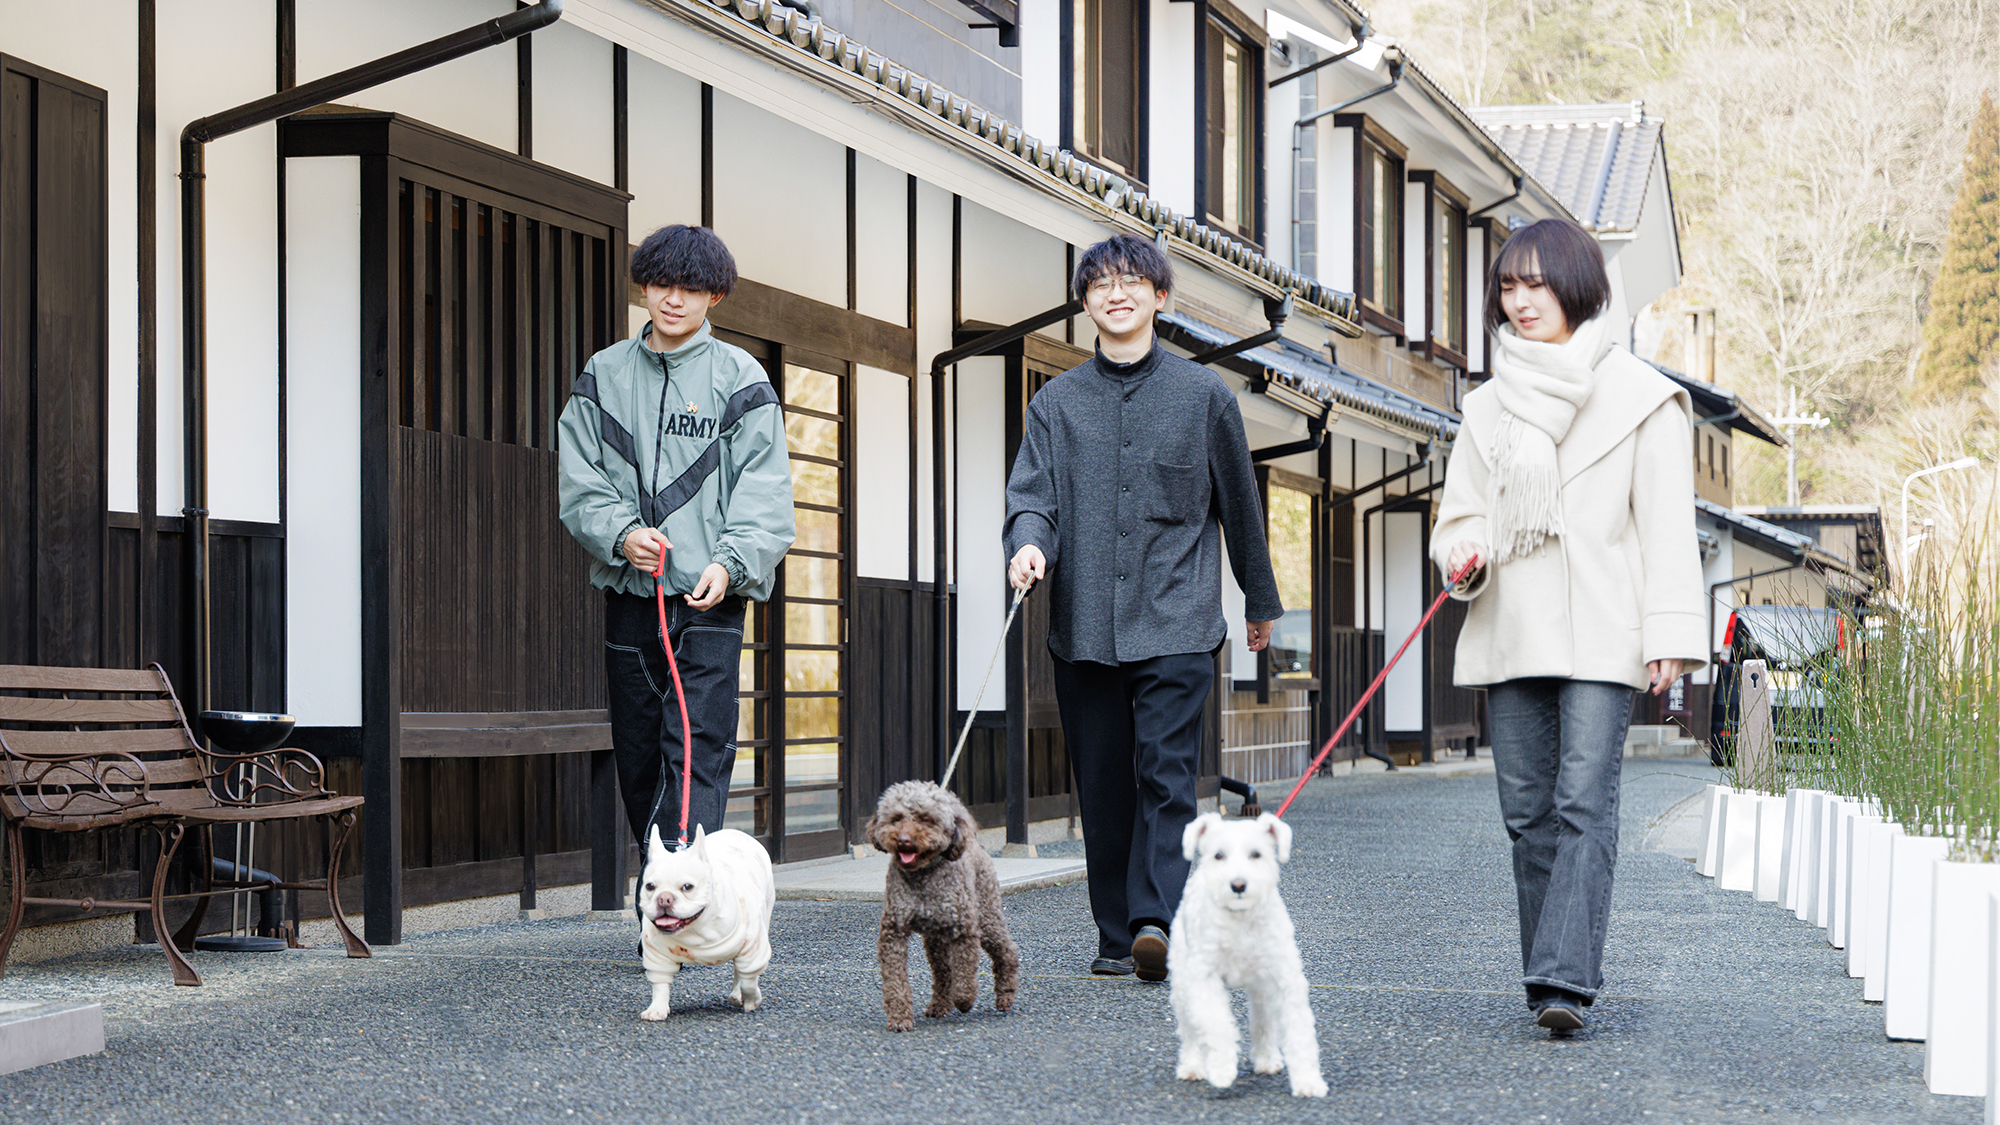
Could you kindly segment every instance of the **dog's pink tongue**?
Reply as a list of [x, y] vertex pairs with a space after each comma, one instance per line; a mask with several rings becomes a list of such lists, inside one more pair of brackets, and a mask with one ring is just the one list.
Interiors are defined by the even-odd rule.
[[914, 863], [917, 857], [917, 853], [913, 850], [900, 850], [897, 854], [899, 861], [906, 866]]

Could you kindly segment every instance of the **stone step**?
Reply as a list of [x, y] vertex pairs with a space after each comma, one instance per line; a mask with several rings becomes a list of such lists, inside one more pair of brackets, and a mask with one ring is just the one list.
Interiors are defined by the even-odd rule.
[[0, 1000], [0, 1075], [84, 1055], [101, 1053], [105, 1048], [101, 1005], [95, 1002], [65, 1001], [53, 1002]]

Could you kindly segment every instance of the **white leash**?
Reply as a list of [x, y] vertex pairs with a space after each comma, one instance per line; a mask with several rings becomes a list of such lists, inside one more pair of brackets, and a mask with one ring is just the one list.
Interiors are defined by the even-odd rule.
[[1000, 641], [991, 658], [965, 723], [940, 783], [940, 787], [948, 790], [957, 764], [965, 745], [994, 668], [1005, 646], [1012, 623], [1031, 585], [1017, 590], [1002, 628]]

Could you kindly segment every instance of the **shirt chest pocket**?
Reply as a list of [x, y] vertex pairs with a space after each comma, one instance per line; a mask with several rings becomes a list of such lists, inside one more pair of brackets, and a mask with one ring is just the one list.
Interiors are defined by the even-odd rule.
[[1150, 492], [1146, 516], [1149, 520], [1169, 524], [1181, 524], [1197, 518], [1206, 512], [1209, 500], [1205, 466], [1157, 461], [1150, 463]]

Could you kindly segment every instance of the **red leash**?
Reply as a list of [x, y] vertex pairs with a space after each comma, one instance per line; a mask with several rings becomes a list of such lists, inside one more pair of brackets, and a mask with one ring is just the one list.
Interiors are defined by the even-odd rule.
[[1415, 629], [1388, 661], [1370, 686], [1314, 759], [1274, 815], [1281, 818], [1310, 778], [1382, 685], [1390, 671], [1450, 595], [1451, 589], [1480, 564], [1476, 555], [1456, 573], [1430, 607]]
[[678, 844], [685, 846], [689, 841], [688, 827], [689, 807], [691, 800], [691, 730], [684, 692], [670, 635], [666, 610], [667, 589], [662, 576], [667, 558], [666, 549], [662, 547], [658, 567], [652, 572], [656, 579], [656, 595], [661, 641], [667, 657], [681, 717], [684, 756]]

